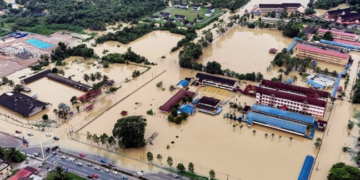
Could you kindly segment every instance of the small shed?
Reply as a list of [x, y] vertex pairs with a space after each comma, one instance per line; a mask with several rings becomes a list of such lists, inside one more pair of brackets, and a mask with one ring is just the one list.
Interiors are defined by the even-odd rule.
[[188, 86], [190, 82], [187, 80], [181, 80], [180, 82], [175, 85], [179, 88], [183, 88], [182, 89], [187, 87]]
[[274, 48], [271, 48], [269, 51], [269, 53], [276, 54], [278, 50]]
[[123, 111], [120, 113], [122, 116], [125, 116], [129, 113], [127, 111]]
[[86, 109], [87, 110], [92, 110], [94, 106], [92, 103], [91, 105], [87, 106]]

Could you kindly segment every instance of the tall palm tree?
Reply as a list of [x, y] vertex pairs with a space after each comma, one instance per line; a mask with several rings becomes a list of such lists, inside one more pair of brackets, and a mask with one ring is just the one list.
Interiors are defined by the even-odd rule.
[[16, 149], [12, 147], [13, 148], [10, 148], [6, 150], [5, 151], [3, 159], [4, 159], [9, 162], [13, 162], [12, 161], [16, 153]]
[[2, 84], [5, 85], [7, 84], [9, 80], [8, 79], [7, 77], [3, 77], [2, 80]]
[[109, 79], [109, 77], [105, 75], [104, 74], [102, 78], [105, 83], [107, 83]]
[[87, 82], [88, 82], [90, 78], [88, 74], [84, 74], [83, 79]]
[[94, 73], [91, 73], [90, 76], [90, 80], [94, 82], [96, 79], [96, 77]]
[[67, 179], [65, 170], [63, 170], [65, 169], [59, 166], [57, 166], [54, 170], [55, 175], [55, 179], [60, 180], [65, 180]]
[[278, 71], [281, 75], [284, 71], [281, 67]]
[[294, 82], [296, 82], [298, 78], [297, 77], [295, 74], [292, 78]]
[[96, 72], [95, 74], [95, 78], [98, 80], [101, 80], [102, 78], [102, 76], [100, 72]]
[[14, 81], [13, 80], [9, 80], [8, 82], [8, 86], [12, 88], [15, 86]]

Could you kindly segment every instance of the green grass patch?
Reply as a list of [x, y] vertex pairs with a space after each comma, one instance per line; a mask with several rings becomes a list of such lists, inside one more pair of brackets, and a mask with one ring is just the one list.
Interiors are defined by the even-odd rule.
[[[68, 178], [68, 180], [86, 180], [86, 179], [79, 176], [75, 174], [67, 172], [66, 174]], [[49, 173], [47, 178], [45, 179], [48, 180], [54, 180], [55, 178], [55, 174], [56, 173], [52, 172], [50, 173]]]
[[[186, 16], [186, 20], [190, 21], [188, 22], [193, 22], [195, 18], [197, 18], [198, 15], [204, 19], [202, 22], [196, 23], [195, 27], [193, 28], [200, 29], [206, 26], [215, 20], [224, 13], [224, 11], [220, 9], [215, 9], [215, 10], [210, 17], [205, 16], [207, 9], [206, 7], [202, 7], [199, 11], [193, 11], [193, 6], [190, 6], [189, 9], [181, 9], [173, 7], [168, 7], [164, 9], [153, 14], [158, 16], [161, 17], [160, 12], [167, 12], [171, 14], [171, 17], [169, 18], [175, 18], [174, 15], [177, 14]], [[181, 25], [179, 21], [176, 21], [176, 25], [180, 27], [189, 27], [191, 26]], [[162, 19], [153, 22], [162, 23], [166, 23], [162, 20], [164, 19]], [[149, 17], [144, 17], [140, 20], [145, 20]]]

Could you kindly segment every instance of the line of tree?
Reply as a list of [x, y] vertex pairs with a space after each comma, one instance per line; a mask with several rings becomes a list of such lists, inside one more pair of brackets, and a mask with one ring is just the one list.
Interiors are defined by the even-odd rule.
[[[5, 16], [5, 23], [14, 23], [21, 30], [29, 30], [32, 32], [49, 34], [57, 30], [66, 30], [79, 32], [84, 29], [97, 30], [106, 30], [106, 24], [114, 24], [119, 21], [126, 22], [130, 22], [146, 15], [149, 15], [166, 7], [167, 3], [166, 1], [156, 0], [142, 1], [144, 0], [121, 1], [111, 0], [107, 1], [89, 0], [85, 1], [69, 0], [56, 1], [50, 0], [44, 0], [40, 1], [36, 0], [21, 0], [20, 4], [24, 4], [25, 8], [11, 9], [10, 13]], [[48, 13], [45, 13], [46, 9]]]
[[360, 80], [358, 79], [357, 79], [355, 84], [353, 88], [354, 92], [352, 102], [356, 104], [360, 104]]
[[281, 52], [277, 53], [272, 62], [271, 63], [272, 65], [276, 65], [280, 67], [284, 66], [286, 69], [284, 72], [285, 75], [288, 75], [291, 71], [296, 70], [294, 71], [304, 72], [309, 68], [313, 68], [313, 66], [311, 62], [311, 58], [300, 59], [295, 57], [291, 57], [291, 55], [289, 51], [288, 53], [285, 47]]
[[154, 63], [150, 63], [147, 58], [138, 54], [133, 51], [132, 51], [131, 47], [129, 47], [126, 52], [122, 54], [118, 53], [110, 53], [106, 55], [101, 58], [104, 64], [104, 62], [118, 63], [122, 64], [127, 63], [127, 61], [138, 63], [142, 63], [155, 65]]
[[85, 59], [89, 58], [94, 57], [95, 54], [93, 49], [92, 48], [88, 48], [85, 44], [81, 44], [77, 46], [73, 47], [68, 47], [65, 43], [61, 42], [59, 42], [57, 47], [53, 50], [52, 49], [51, 58], [52, 62], [61, 61], [71, 56], [80, 56], [84, 58]]
[[232, 11], [236, 11], [235, 10], [240, 8], [247, 4], [250, 0], [190, 0], [176, 0], [178, 1], [174, 1], [173, 4], [176, 3], [191, 3], [189, 2], [196, 4], [210, 5], [210, 2], [212, 6], [216, 8], [226, 8]]
[[328, 180], [359, 180], [360, 174], [360, 170], [356, 167], [351, 166], [341, 162], [340, 163], [334, 164], [330, 170], [330, 172], [327, 177]]
[[316, 0], [310, 0], [310, 3], [313, 4], [314, 8], [320, 9], [324, 9], [328, 10], [328, 9], [338, 6], [340, 4], [348, 2], [345, 0], [320, 0], [314, 1]]
[[110, 136], [105, 133], [104, 133], [99, 136], [96, 134], [92, 134], [89, 132], [88, 131], [86, 136], [87, 140], [99, 145], [101, 143], [102, 147], [103, 146], [105, 145], [107, 148], [112, 147], [116, 144], [116, 139], [112, 136]]

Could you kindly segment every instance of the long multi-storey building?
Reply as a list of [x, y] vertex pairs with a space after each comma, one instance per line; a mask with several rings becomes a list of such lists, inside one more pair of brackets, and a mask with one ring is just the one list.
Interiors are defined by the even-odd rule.
[[296, 49], [296, 57], [303, 59], [309, 57], [314, 61], [321, 61], [330, 63], [343, 66], [347, 65], [350, 57], [349, 54], [344, 53], [335, 51], [318, 48], [311, 46], [304, 45], [302, 44], [298, 44], [295, 49]]
[[283, 12], [285, 11], [289, 13], [290, 12], [298, 12], [303, 13], [304, 11], [304, 10], [303, 6], [299, 3], [283, 3], [281, 4], [259, 4], [259, 8], [261, 12], [262, 13], [266, 13], [276, 11], [274, 12], [279, 11]]
[[281, 21], [285, 22], [283, 23], [286, 24], [291, 20], [287, 19], [274, 18], [268, 17], [261, 17], [261, 22], [265, 23], [266, 24], [276, 24], [280, 21]]
[[323, 29], [319, 29], [318, 31], [318, 35], [322, 36], [327, 32], [331, 32], [333, 36], [334, 39], [338, 39], [350, 41], [355, 41], [357, 36], [357, 35], [353, 33], [349, 33], [342, 31], [333, 30]]
[[237, 87], [237, 81], [235, 80], [224, 78], [216, 76], [206, 74], [202, 73], [197, 73], [196, 76], [197, 82], [204, 86], [211, 86], [215, 87], [232, 91], [236, 89]]

